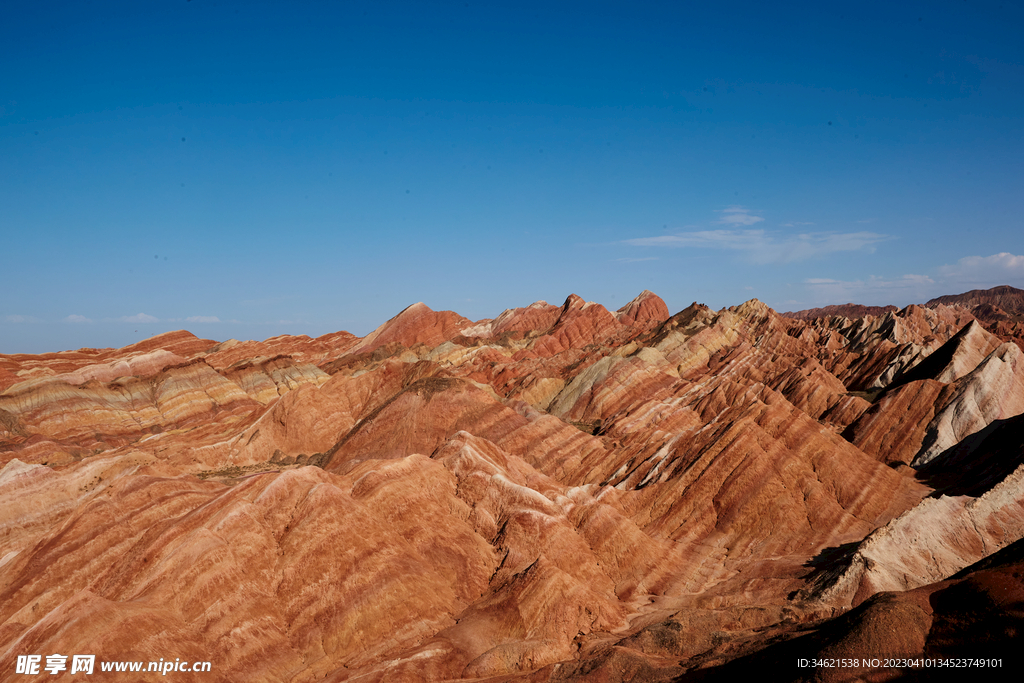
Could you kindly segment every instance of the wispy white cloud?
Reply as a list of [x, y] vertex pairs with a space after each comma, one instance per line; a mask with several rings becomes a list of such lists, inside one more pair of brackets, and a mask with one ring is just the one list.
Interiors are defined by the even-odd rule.
[[972, 289], [984, 289], [1003, 284], [1024, 286], [1024, 256], [1003, 252], [987, 256], [966, 256], [951, 264], [944, 265], [934, 269], [931, 275], [909, 274], [893, 278], [873, 276], [865, 280], [846, 281], [827, 278], [808, 278], [801, 282], [814, 306], [852, 302], [873, 304], [886, 303], [901, 305], [913, 302], [921, 303], [940, 295], [955, 294]]
[[71, 314], [64, 318], [62, 322], [73, 323], [91, 323], [94, 321], [82, 315], [75, 314]]
[[805, 284], [824, 286], [847, 287], [859, 287], [877, 289], [887, 289], [895, 287], [904, 288], [920, 285], [929, 285], [935, 282], [932, 278], [926, 275], [907, 274], [897, 278], [890, 279], [876, 276], [872, 276], [866, 280], [845, 281], [825, 278], [811, 278], [804, 280]]
[[649, 261], [656, 260], [660, 259], [657, 257], [645, 257], [641, 258], [623, 258], [615, 259], [616, 262], [632, 263], [637, 262]]
[[988, 287], [999, 285], [1024, 282], [1024, 255], [1016, 255], [1006, 252], [1002, 252], [987, 257], [977, 256], [969, 256], [959, 259], [956, 263], [939, 267], [938, 272], [942, 279], [952, 284], [967, 286]]
[[788, 263], [805, 260], [838, 252], [865, 251], [872, 252], [876, 244], [888, 240], [890, 236], [869, 232], [841, 233], [824, 232], [789, 235], [772, 233], [761, 230], [733, 230], [722, 229], [681, 233], [625, 240], [625, 244], [641, 247], [704, 248], [733, 250], [743, 253], [748, 260], [757, 263]]
[[624, 240], [625, 244], [633, 246], [654, 247], [687, 247], [710, 248], [743, 249], [750, 239], [763, 239], [765, 231], [759, 230], [738, 231], [730, 230], [707, 230]]
[[755, 224], [764, 220], [764, 218], [754, 214], [744, 207], [730, 207], [718, 212], [723, 215], [717, 222], [720, 224], [749, 226]]
[[872, 276], [866, 279], [848, 281], [825, 278], [809, 278], [802, 281], [815, 305], [824, 305], [850, 303], [886, 304], [913, 301], [924, 301], [931, 298], [936, 283], [934, 279], [926, 275], [906, 274], [895, 278]]
[[[840, 252], [863, 251], [872, 252], [876, 244], [892, 238], [886, 235], [866, 231], [844, 233], [830, 232], [803, 232], [797, 234], [756, 229], [744, 229], [763, 221], [763, 217], [742, 206], [733, 206], [717, 211], [720, 218], [714, 222], [728, 227], [713, 229], [682, 230], [674, 233], [624, 240], [623, 244], [636, 247], [697, 248], [731, 250], [741, 253], [747, 261], [758, 263], [791, 263]], [[790, 222], [782, 227], [812, 226], [813, 222]]]
[[9, 315], [4, 317], [4, 322], [15, 324], [37, 323], [42, 322], [41, 320], [32, 316], [20, 315]]
[[214, 316], [193, 316], [185, 318], [185, 322], [196, 323], [219, 323], [221, 322], [218, 317]]
[[121, 322], [134, 323], [150, 323], [159, 322], [159, 319], [144, 313], [139, 313], [132, 316], [124, 316], [116, 320]]

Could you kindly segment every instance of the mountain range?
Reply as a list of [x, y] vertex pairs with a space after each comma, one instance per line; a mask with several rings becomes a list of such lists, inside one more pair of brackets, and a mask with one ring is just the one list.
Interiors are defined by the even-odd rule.
[[[15, 671], [19, 655], [93, 653], [102, 661], [209, 660], [211, 681], [703, 681], [755, 675], [779, 680], [926, 679], [922, 669], [865, 667], [865, 657], [1006, 658], [1024, 625], [1024, 291], [999, 286], [900, 308], [849, 305], [780, 314], [755, 299], [716, 311], [696, 302], [673, 315], [660, 297], [646, 290], [616, 312], [572, 294], [559, 306], [540, 301], [479, 322], [415, 303], [367, 335], [281, 336], [261, 341], [203, 340], [185, 331], [168, 333], [119, 349], [0, 355], [0, 671]], [[842, 669], [795, 666], [799, 659], [858, 660]]]

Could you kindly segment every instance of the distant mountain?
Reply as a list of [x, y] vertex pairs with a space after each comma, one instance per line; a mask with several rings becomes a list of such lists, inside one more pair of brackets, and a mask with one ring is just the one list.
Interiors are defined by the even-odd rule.
[[[1007, 285], [1003, 285], [985, 290], [973, 290], [957, 295], [944, 295], [927, 301], [923, 306], [927, 308], [935, 308], [940, 305], [957, 306], [969, 309], [972, 315], [987, 324], [1003, 321], [1015, 322], [1024, 320], [1024, 291]], [[811, 320], [833, 316], [843, 316], [851, 319], [870, 315], [875, 316], [900, 309], [893, 305], [881, 306], [870, 306], [849, 303], [781, 313], [784, 317], [802, 320]]]
[[811, 320], [833, 316], [838, 316], [850, 318], [857, 318], [869, 315], [873, 316], [882, 315], [887, 312], [900, 310], [895, 306], [891, 305], [883, 306], [869, 306], [850, 303], [834, 305], [792, 312], [780, 313], [785, 317], [803, 320]]
[[940, 304], [947, 305], [958, 305], [971, 309], [973, 314], [980, 319], [989, 322], [1001, 320], [1019, 320], [1024, 318], [1024, 290], [1004, 285], [985, 290], [972, 290], [962, 294], [940, 296], [929, 301], [924, 305], [930, 308]]

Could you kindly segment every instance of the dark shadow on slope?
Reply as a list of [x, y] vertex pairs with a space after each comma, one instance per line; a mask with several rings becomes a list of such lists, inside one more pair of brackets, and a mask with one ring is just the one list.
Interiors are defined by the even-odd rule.
[[966, 325], [938, 349], [901, 374], [883, 389], [883, 394], [887, 393], [913, 381], [928, 379], [935, 379], [941, 372], [953, 359], [964, 339], [969, 333], [972, 325], [979, 325], [973, 321]]
[[1004, 420], [996, 420], [980, 431], [967, 437], [920, 468], [917, 475], [919, 480], [935, 490], [931, 497], [965, 495], [977, 497], [985, 493], [1004, 479], [1024, 463], [1024, 414]]
[[861, 541], [855, 541], [836, 546], [828, 547], [823, 549], [815, 556], [809, 559], [803, 566], [812, 568], [816, 570], [822, 570], [832, 568], [838, 566], [844, 566], [848, 564], [850, 559], [859, 545]]
[[786, 597], [790, 600], [804, 600], [820, 594], [832, 586], [844, 573], [850, 565], [861, 541], [854, 541], [840, 545], [824, 548], [816, 555], [805, 562], [803, 566], [812, 569], [804, 578], [804, 587], [791, 593]]
[[950, 585], [932, 593], [929, 599], [933, 614], [933, 622], [928, 637], [927, 656], [948, 658], [967, 657], [1003, 658], [1001, 673], [1012, 673], [1020, 680], [1020, 647], [1024, 637], [1024, 538], [956, 573], [949, 581]]
[[1024, 624], [1024, 538], [966, 568], [944, 581], [904, 593], [880, 592], [847, 613], [817, 624], [816, 631], [780, 642], [765, 642], [763, 649], [721, 665], [690, 672], [674, 679], [681, 682], [750, 680], [805, 681], [919, 681], [945, 680], [952, 669], [921, 668], [899, 669], [870, 668], [850, 669], [798, 667], [800, 659], [929, 658], [1002, 658], [1001, 668], [956, 669], [955, 674], [969, 673], [968, 678], [989, 681], [1020, 680], [1020, 647]]

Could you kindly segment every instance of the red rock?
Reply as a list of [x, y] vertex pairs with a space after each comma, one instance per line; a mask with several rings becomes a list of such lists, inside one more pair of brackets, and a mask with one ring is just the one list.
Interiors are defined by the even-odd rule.
[[561, 313], [559, 307], [550, 305], [543, 301], [538, 301], [525, 308], [508, 309], [493, 320], [482, 322], [463, 330], [462, 334], [467, 337], [481, 337], [498, 338], [502, 336], [528, 336], [528, 333], [543, 333], [549, 330], [557, 321]]
[[542, 357], [548, 357], [573, 348], [580, 348], [599, 342], [621, 330], [621, 323], [601, 305], [591, 302], [587, 302], [573, 293], [566, 300], [561, 309], [560, 316], [549, 332], [532, 344], [531, 352]]
[[937, 411], [947, 404], [953, 390], [942, 383], [932, 380], [920, 380], [905, 384], [886, 394], [866, 410], [861, 417], [846, 429], [844, 436], [866, 453], [887, 464], [901, 463], [909, 465], [920, 450], [928, 426]]
[[958, 306], [969, 308], [986, 305], [996, 306], [1006, 312], [1018, 315], [1024, 314], [1024, 291], [1007, 285], [1003, 285], [986, 290], [973, 290], [957, 295], [940, 296], [927, 302], [924, 306], [935, 307], [939, 305]]
[[408, 307], [358, 342], [352, 349], [353, 353], [368, 352], [390, 343], [398, 343], [406, 347], [422, 344], [433, 347], [459, 335], [463, 329], [471, 325], [470, 321], [450, 311], [435, 312], [421, 302]]
[[651, 328], [667, 320], [670, 316], [667, 306], [661, 298], [648, 290], [645, 290], [627, 304], [618, 310], [616, 316], [621, 323], [628, 325], [638, 325], [645, 328]]
[[[913, 306], [871, 317], [784, 318], [757, 299], [717, 312], [697, 303], [671, 317], [660, 299], [646, 291], [615, 313], [572, 294], [560, 308], [540, 302], [475, 323], [418, 303], [361, 339], [345, 333], [219, 343], [176, 332], [130, 347], [0, 359], [0, 668], [27, 652], [96, 652], [106, 660], [186, 656], [215, 663], [211, 680], [667, 680], [774, 656], [776, 643], [817, 627], [820, 652], [851, 652], [883, 629], [903, 625], [902, 647], [923, 649], [977, 632], [963, 613], [931, 606], [929, 585], [960, 586], [952, 575], [1024, 535], [1019, 442], [1020, 350], [977, 322], [966, 308]], [[1006, 573], [983, 575], [964, 595], [997, 590]], [[831, 618], [859, 603], [846, 621]], [[914, 459], [930, 461], [915, 478]]]
[[832, 305], [792, 312], [780, 313], [785, 317], [801, 320], [811, 320], [836, 316], [847, 318], [862, 318], [868, 316], [879, 316], [891, 311], [900, 310], [895, 306], [890, 305], [884, 306], [867, 306], [850, 303], [838, 305]]

